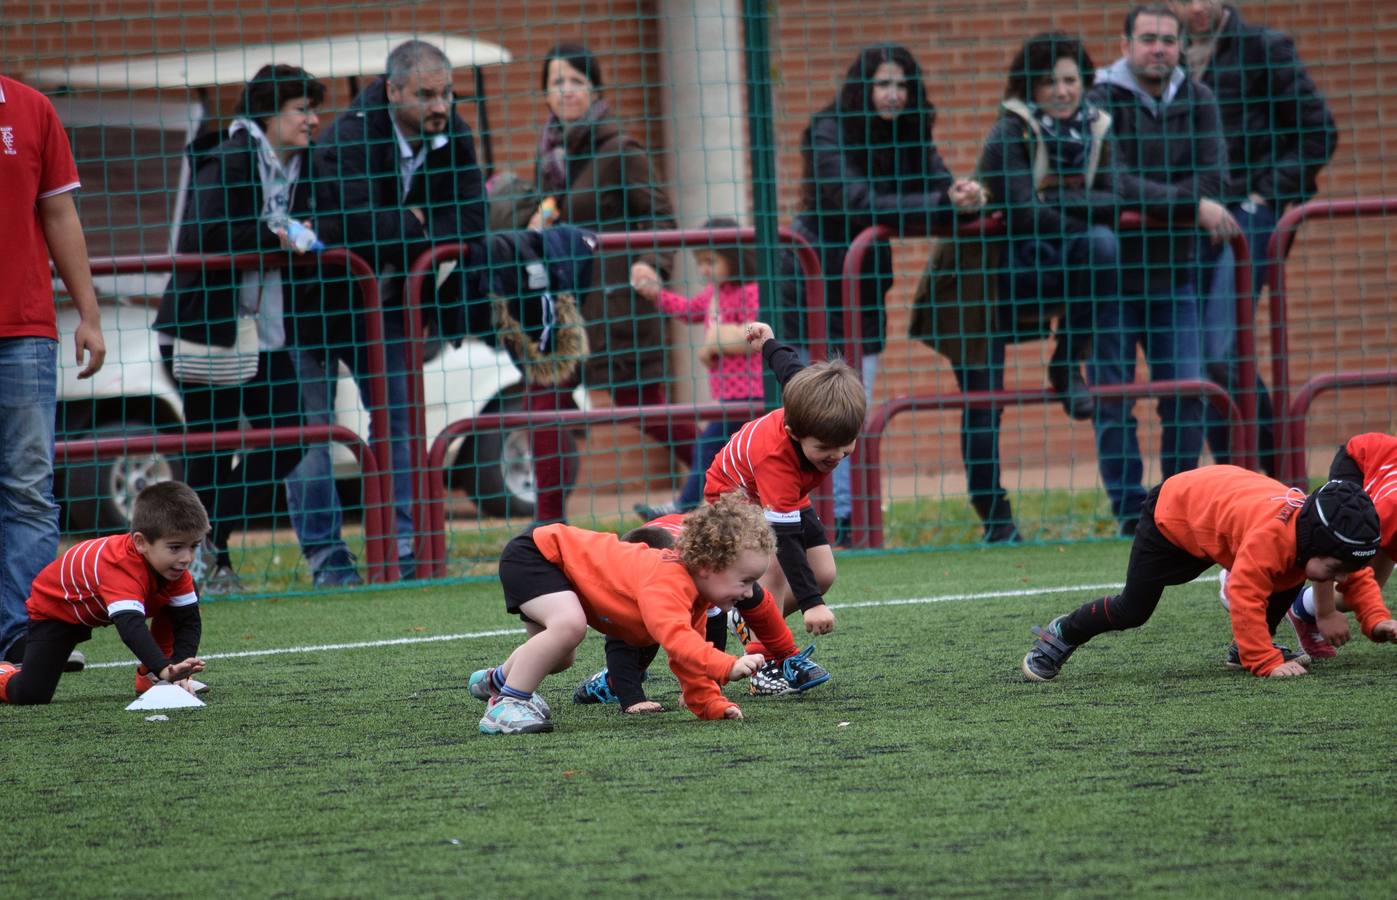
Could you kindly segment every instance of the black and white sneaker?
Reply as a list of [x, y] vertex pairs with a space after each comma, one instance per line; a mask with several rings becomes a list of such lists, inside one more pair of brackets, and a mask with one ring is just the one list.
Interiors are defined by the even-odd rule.
[[771, 660], [751, 676], [750, 693], [759, 696], [772, 696], [803, 692], [826, 682], [830, 677], [828, 671], [810, 659], [816, 647], [813, 643], [804, 650], [782, 661]]
[[1046, 627], [1033, 627], [1031, 631], [1037, 639], [1021, 663], [1021, 671], [1032, 682], [1045, 682], [1053, 680], [1059, 673], [1062, 666], [1076, 649], [1076, 645], [1067, 642], [1062, 639], [1060, 629], [1062, 620], [1066, 618], [1066, 613], [1050, 621]]
[[[1283, 656], [1283, 663], [1296, 662], [1307, 668], [1311, 665], [1312, 659], [1309, 654], [1303, 651], [1297, 652], [1293, 651], [1289, 648], [1273, 643], [1273, 648], [1281, 652]], [[1224, 663], [1225, 667], [1232, 670], [1243, 670], [1238, 645], [1234, 642], [1229, 647], [1225, 656]]]

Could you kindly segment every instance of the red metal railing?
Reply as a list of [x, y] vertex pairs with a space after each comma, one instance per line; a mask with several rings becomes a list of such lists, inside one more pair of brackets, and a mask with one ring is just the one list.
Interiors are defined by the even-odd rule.
[[[705, 420], [721, 419], [739, 413], [749, 418], [762, 412], [756, 404], [672, 404], [571, 411], [544, 411], [486, 414], [449, 423], [426, 451], [422, 377], [423, 339], [421, 296], [427, 275], [441, 259], [459, 258], [470, 251], [467, 244], [442, 244], [419, 256], [410, 267], [405, 295], [408, 328], [407, 369], [416, 376], [409, 378], [409, 402], [415, 411], [412, 443], [418, 502], [414, 506], [417, 571], [419, 577], [443, 577], [446, 573], [445, 494], [444, 474], [445, 454], [451, 440], [478, 431], [526, 426], [563, 427], [573, 425], [630, 423], [653, 417]], [[758, 239], [754, 228], [700, 229], [607, 233], [597, 234], [599, 251], [666, 249], [700, 246], [752, 244]], [[784, 228], [777, 233], [780, 242], [795, 253], [805, 282], [809, 334], [822, 357], [824, 340], [824, 288], [817, 254], [799, 234]]]
[[[888, 420], [909, 409], [938, 409], [990, 404], [985, 401], [1009, 405], [1041, 402], [1047, 392], [1032, 390], [1014, 390], [896, 398], [883, 406], [892, 405], [891, 413], [874, 433], [871, 425], [851, 457], [851, 492], [855, 498], [851, 512], [851, 538], [854, 547], [882, 547], [883, 538], [881, 527], [881, 472], [876, 459], [870, 459], [867, 447], [871, 436], [879, 444]], [[861, 372], [861, 330], [858, 289], [864, 256], [873, 242], [897, 236], [886, 226], [871, 226], [855, 237], [845, 258], [841, 289], [845, 328], [844, 356], [856, 372]], [[1229, 241], [1236, 257], [1237, 325], [1237, 351], [1239, 358], [1239, 383], [1250, 386], [1255, 382], [1254, 340], [1250, 254], [1245, 234], [1237, 234]], [[1235, 409], [1243, 427], [1239, 429], [1229, 412], [1234, 457], [1239, 465], [1255, 468], [1255, 395], [1250, 389], [1239, 392], [1239, 403], [1228, 405]], [[993, 236], [1004, 234], [1003, 215], [998, 213], [962, 224], [956, 231], [958, 237]], [[1214, 389], [1227, 393], [1211, 382], [1201, 381], [1142, 382], [1142, 387], [1165, 384], [1181, 385], [1212, 398]], [[1121, 230], [1144, 227], [1144, 219], [1136, 213], [1124, 213], [1119, 224]], [[1150, 396], [1155, 391], [1121, 392], [1092, 388], [1094, 396]], [[954, 399], [975, 397], [974, 403]]]
[[1289, 401], [1289, 376], [1286, 259], [1304, 222], [1313, 218], [1358, 218], [1384, 216], [1397, 213], [1397, 196], [1350, 201], [1322, 200], [1311, 201], [1286, 211], [1279, 220], [1268, 244], [1268, 257], [1271, 261], [1271, 297], [1272, 394], [1274, 410], [1278, 420], [1275, 424], [1275, 441], [1281, 480], [1301, 487], [1307, 481], [1305, 451], [1306, 414], [1317, 394], [1343, 386], [1375, 386], [1392, 382], [1381, 380], [1387, 373], [1382, 371], [1352, 372], [1318, 376], [1303, 386], [1293, 403]]
[[[315, 257], [293, 258], [295, 266], [343, 263], [358, 285], [369, 346], [369, 370], [365, 376], [369, 388], [372, 441], [366, 444], [349, 429], [331, 425], [203, 432], [66, 441], [56, 443], [55, 456], [64, 460], [119, 457], [133, 448], [145, 452], [203, 452], [327, 440], [345, 443], [361, 462], [364, 496], [365, 556], [369, 581], [386, 582], [398, 579], [392, 510], [393, 493], [390, 472], [380, 461], [390, 458], [382, 314], [374, 272], [362, 258], [345, 250], [328, 250]], [[180, 255], [151, 257], [137, 256], [94, 258], [89, 262], [93, 274], [125, 274], [170, 271], [243, 270], [284, 263], [285, 254], [218, 256]]]

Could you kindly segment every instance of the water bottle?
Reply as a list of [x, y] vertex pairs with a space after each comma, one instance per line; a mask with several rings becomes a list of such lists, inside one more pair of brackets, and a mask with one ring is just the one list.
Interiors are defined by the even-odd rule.
[[294, 220], [290, 220], [285, 228], [288, 240], [297, 251], [302, 253], [310, 251], [319, 253], [325, 249], [325, 244], [319, 240], [315, 232], [311, 229]]

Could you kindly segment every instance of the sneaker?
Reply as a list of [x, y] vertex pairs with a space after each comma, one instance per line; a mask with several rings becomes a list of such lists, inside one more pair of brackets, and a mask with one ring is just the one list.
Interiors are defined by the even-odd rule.
[[648, 522], [663, 516], [675, 514], [681, 511], [676, 503], [671, 502], [653, 505], [638, 503], [633, 506], [634, 513], [644, 522]]
[[607, 677], [608, 670], [604, 668], [579, 684], [573, 695], [573, 704], [611, 704], [619, 702], [609, 685]]
[[1035, 682], [1045, 682], [1053, 680], [1059, 673], [1062, 666], [1076, 649], [1076, 645], [1068, 643], [1061, 638], [1061, 623], [1066, 617], [1065, 613], [1050, 621], [1046, 627], [1035, 627], [1031, 629], [1036, 639], [1030, 650], [1021, 662], [1021, 670], [1028, 680]]
[[[1273, 643], [1272, 647], [1282, 653], [1284, 662], [1297, 662], [1303, 666], [1308, 667], [1312, 661], [1308, 653], [1304, 652], [1293, 652], [1289, 648]], [[1244, 668], [1240, 660], [1240, 653], [1237, 645], [1234, 641], [1228, 648], [1224, 662], [1227, 669], [1240, 670]]]
[[770, 696], [804, 692], [829, 680], [831, 674], [810, 659], [815, 649], [814, 643], [804, 650], [782, 661], [772, 660], [751, 676], [750, 694], [761, 696]]
[[244, 586], [237, 574], [230, 566], [220, 565], [214, 567], [208, 575], [199, 585], [201, 593], [213, 596], [235, 594], [244, 592]]
[[553, 724], [550, 717], [531, 701], [523, 701], [512, 697], [500, 696], [491, 701], [479, 724], [480, 732], [486, 734], [515, 734], [544, 733], [553, 731]]
[[206, 576], [215, 568], [217, 559], [217, 552], [210, 536], [206, 535], [202, 540], [187, 570], [196, 584], [202, 584]]
[[16, 673], [20, 671], [20, 666], [6, 661], [0, 661], [0, 702], [8, 702], [7, 689], [7, 685], [11, 677]]
[[1303, 651], [1313, 659], [1325, 659], [1337, 657], [1337, 649], [1324, 638], [1315, 623], [1308, 622], [1300, 617], [1292, 610], [1287, 610], [1287, 617], [1296, 633]]
[[1020, 544], [1023, 540], [1014, 522], [1002, 522], [994, 524], [985, 524], [984, 529], [984, 542], [988, 544]]
[[410, 554], [398, 557], [400, 581], [408, 582], [417, 580], [416, 560], [414, 555]]
[[744, 646], [755, 641], [755, 636], [738, 609], [734, 607], [729, 609], [726, 615], [728, 629]]
[[81, 672], [85, 668], [86, 662], [85, 654], [78, 650], [72, 650], [64, 666], [63, 672]]
[[364, 583], [356, 568], [357, 558], [345, 548], [339, 548], [328, 554], [318, 567], [313, 578], [314, 587], [356, 587]]
[[[488, 704], [501, 696], [493, 687], [490, 677], [494, 670], [493, 668], [478, 670], [472, 673], [468, 680], [467, 688], [471, 696]], [[535, 692], [531, 698], [531, 702], [538, 707], [545, 717], [551, 717], [551, 709], [542, 696]]]
[[843, 549], [851, 549], [853, 545], [851, 516], [836, 517], [834, 546]]

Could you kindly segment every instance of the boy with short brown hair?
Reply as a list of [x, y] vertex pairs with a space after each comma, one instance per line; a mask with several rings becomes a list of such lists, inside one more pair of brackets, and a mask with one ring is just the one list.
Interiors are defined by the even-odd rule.
[[[91, 638], [92, 628], [112, 625], [141, 663], [136, 682], [173, 681], [193, 693], [190, 676], [203, 670], [204, 662], [196, 657], [201, 634], [196, 588], [188, 570], [209, 527], [208, 516], [196, 493], [184, 483], [169, 481], [147, 486], [135, 499], [130, 533], [82, 541], [44, 568], [34, 582], [26, 605], [30, 621], [22, 664], [0, 663], [0, 701], [16, 705], [49, 704], [72, 649]], [[162, 633], [166, 647], [151, 631]]]

